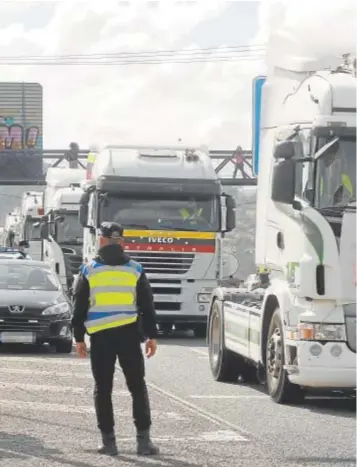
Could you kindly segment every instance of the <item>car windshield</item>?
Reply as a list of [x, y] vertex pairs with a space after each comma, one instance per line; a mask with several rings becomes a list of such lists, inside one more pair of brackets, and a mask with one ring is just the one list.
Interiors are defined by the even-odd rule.
[[41, 240], [40, 232], [40, 228], [39, 221], [35, 219], [27, 219], [25, 222], [24, 230], [25, 230], [24, 234], [24, 238], [29, 241], [40, 240]]
[[62, 222], [56, 222], [56, 239], [59, 244], [83, 244], [83, 229], [79, 223], [78, 212], [72, 213], [60, 213], [59, 215], [64, 218]]
[[141, 198], [135, 197], [117, 197], [109, 196], [106, 205], [103, 209], [101, 221], [108, 220], [117, 222], [127, 228], [138, 229], [150, 229], [157, 230], [164, 229], [181, 230], [208, 231], [214, 232], [219, 230], [219, 220], [218, 199], [211, 197], [201, 197], [197, 196], [188, 198], [174, 199], [164, 199], [158, 196]]
[[[316, 193], [317, 207], [321, 209], [334, 207], [345, 206], [356, 200], [356, 138], [339, 138], [339, 144], [335, 145], [318, 159], [317, 164], [317, 178]], [[322, 140], [319, 145], [321, 147], [327, 142]]]
[[60, 286], [57, 278], [49, 268], [44, 268], [40, 266], [28, 265], [22, 263], [22, 261], [15, 261], [10, 264], [0, 264], [0, 289], [29, 290], [56, 291], [60, 289]]

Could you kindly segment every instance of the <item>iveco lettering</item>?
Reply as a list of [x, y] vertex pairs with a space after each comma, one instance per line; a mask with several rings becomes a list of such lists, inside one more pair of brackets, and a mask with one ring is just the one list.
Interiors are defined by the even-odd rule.
[[149, 243], [173, 243], [174, 241], [174, 239], [173, 238], [159, 237], [148, 237]]

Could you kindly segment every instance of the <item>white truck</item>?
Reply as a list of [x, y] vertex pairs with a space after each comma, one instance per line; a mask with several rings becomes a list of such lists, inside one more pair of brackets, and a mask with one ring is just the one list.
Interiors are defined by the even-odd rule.
[[100, 151], [93, 166], [91, 179], [83, 185], [84, 191], [80, 211], [80, 221], [85, 230], [84, 236], [83, 259], [90, 262], [99, 247], [98, 229], [102, 221], [114, 221], [124, 226], [125, 248], [131, 258], [142, 263], [152, 287], [158, 322], [162, 330], [169, 331], [174, 327], [181, 330], [192, 329], [197, 336], [205, 336], [208, 311], [211, 294], [222, 275], [222, 240], [224, 233], [232, 230], [235, 226], [234, 201], [232, 197], [223, 193], [207, 150], [203, 148], [188, 149], [181, 147], [136, 147], [110, 146]]
[[16, 208], [15, 210], [7, 214], [6, 219], [5, 217], [5, 222], [2, 233], [1, 244], [2, 246], [13, 247], [17, 245], [20, 239], [20, 226], [21, 214], [19, 208]]
[[261, 382], [266, 381], [270, 397], [278, 403], [301, 402], [308, 388], [331, 389], [336, 388], [353, 390], [356, 385], [356, 79], [348, 66], [334, 66], [329, 71], [323, 61], [306, 62], [298, 56], [279, 57], [278, 63], [269, 69], [262, 91], [255, 255], [256, 266], [262, 271], [257, 285], [241, 289], [217, 288], [212, 295], [208, 324], [208, 342], [210, 366], [215, 381], [235, 381], [240, 375], [247, 380], [257, 377]]
[[78, 273], [82, 260], [83, 230], [78, 220], [79, 204], [83, 192], [79, 184], [85, 179], [86, 171], [82, 169], [49, 168], [47, 172], [46, 181], [46, 187], [44, 195], [44, 216], [41, 221], [41, 237], [43, 240], [42, 260], [50, 263], [55, 271], [58, 275], [61, 282], [65, 289], [70, 292], [74, 277]]
[[24, 193], [22, 197], [21, 208], [21, 215], [19, 223], [19, 231], [20, 239], [28, 243], [27, 251], [31, 258], [39, 261], [42, 257], [42, 243], [40, 233], [39, 223], [44, 214], [43, 201], [43, 193], [41, 192], [30, 191]]

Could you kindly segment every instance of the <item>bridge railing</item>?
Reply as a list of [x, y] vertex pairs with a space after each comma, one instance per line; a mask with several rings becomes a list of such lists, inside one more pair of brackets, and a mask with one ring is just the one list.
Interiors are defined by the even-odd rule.
[[[44, 186], [47, 167], [58, 167], [62, 162], [66, 160], [67, 149], [45, 150], [38, 151], [34, 149], [27, 149], [23, 150], [0, 150], [0, 186], [22, 186], [31, 185]], [[252, 152], [249, 150], [244, 150], [239, 146], [234, 150], [210, 150], [210, 156], [214, 164], [215, 170], [221, 181], [222, 185], [229, 186], [255, 186], [257, 181], [252, 168]], [[90, 150], [80, 150], [76, 156], [78, 162], [78, 166], [84, 169], [86, 168], [86, 159]]]

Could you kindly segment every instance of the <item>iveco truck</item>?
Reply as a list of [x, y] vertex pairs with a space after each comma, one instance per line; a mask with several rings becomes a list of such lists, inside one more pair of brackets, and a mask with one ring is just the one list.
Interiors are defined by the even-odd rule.
[[91, 261], [99, 245], [98, 227], [102, 221], [118, 221], [125, 229], [125, 249], [133, 259], [142, 264], [152, 286], [156, 310], [160, 327], [170, 331], [174, 325], [176, 329], [192, 329], [198, 337], [205, 335], [211, 293], [222, 275], [222, 238], [225, 232], [232, 230], [235, 226], [234, 200], [231, 196], [224, 194], [206, 148], [158, 147], [134, 147], [110, 146], [100, 151], [93, 166], [91, 177], [85, 184], [80, 210], [80, 220], [85, 230], [83, 253], [84, 261]]
[[214, 291], [209, 311], [208, 334], [210, 365], [214, 379], [220, 381], [234, 381], [240, 375], [248, 380], [257, 376], [261, 382], [266, 381], [270, 396], [278, 403], [300, 402], [310, 388], [327, 388], [352, 389], [356, 387], [356, 78], [347, 62], [333, 63], [331, 57], [309, 60], [292, 52], [284, 55], [276, 53], [274, 63], [270, 63], [262, 93], [257, 204], [255, 261], [259, 272], [258, 281], [240, 289], [218, 288]]

